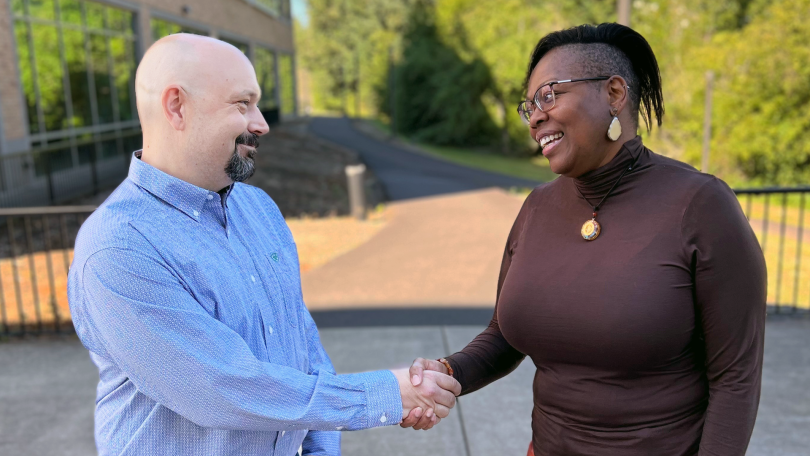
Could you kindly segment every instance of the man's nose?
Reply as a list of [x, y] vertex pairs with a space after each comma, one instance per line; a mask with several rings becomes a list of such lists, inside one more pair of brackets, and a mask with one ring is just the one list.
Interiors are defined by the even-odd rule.
[[267, 134], [269, 131], [269, 127], [263, 116], [256, 105], [251, 111], [248, 118], [249, 122], [248, 127], [248, 131], [257, 135], [260, 136]]

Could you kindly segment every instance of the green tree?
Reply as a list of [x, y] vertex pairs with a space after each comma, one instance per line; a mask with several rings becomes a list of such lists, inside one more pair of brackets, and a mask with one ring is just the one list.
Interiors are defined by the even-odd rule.
[[[531, 153], [535, 148], [514, 108], [526, 95], [523, 83], [532, 49], [540, 37], [552, 31], [585, 23], [615, 21], [616, 0], [560, 0], [554, 3], [513, 0], [310, 0], [310, 26], [298, 33], [302, 63], [313, 75], [315, 103], [322, 109], [352, 113], [356, 95], [362, 97], [364, 109], [386, 118], [390, 109], [388, 87], [394, 79], [397, 83], [396, 110], [400, 131], [434, 143], [462, 145], [496, 143], [500, 152], [512, 154]], [[639, 131], [653, 150], [696, 164], [700, 162], [707, 69], [716, 74], [710, 170], [735, 184], [794, 184], [810, 180], [810, 69], [810, 30], [805, 23], [810, 14], [810, 0], [634, 0], [631, 23], [650, 43], [660, 63], [666, 106], [665, 124], [649, 133]], [[393, 57], [396, 77], [389, 74]], [[424, 18], [414, 13], [421, 8]]]
[[[496, 129], [482, 100], [482, 96], [493, 88], [488, 67], [480, 60], [464, 61], [456, 52], [441, 41], [436, 27], [434, 4], [427, 0], [418, 1], [412, 10], [408, 26], [403, 37], [402, 60], [395, 68], [393, 89], [396, 109], [396, 129], [400, 132], [430, 143], [442, 145], [489, 145], [495, 136]], [[390, 103], [386, 103], [391, 95], [388, 87], [380, 96], [382, 110], [389, 113]]]
[[323, 110], [350, 113], [356, 104], [355, 97], [359, 96], [365, 100], [362, 104], [367, 109], [378, 104], [372, 97], [386, 84], [390, 47], [396, 47], [401, 37], [409, 13], [412, 0], [309, 0], [309, 25], [305, 28], [297, 26], [297, 46], [302, 65], [311, 73], [313, 80], [313, 97], [317, 107]]

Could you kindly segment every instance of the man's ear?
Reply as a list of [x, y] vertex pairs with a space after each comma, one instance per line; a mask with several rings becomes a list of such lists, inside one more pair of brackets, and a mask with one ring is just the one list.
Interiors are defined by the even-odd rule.
[[186, 117], [187, 113], [186, 106], [188, 99], [188, 94], [183, 88], [177, 85], [171, 85], [164, 90], [161, 97], [161, 103], [164, 115], [169, 123], [172, 125], [175, 130], [184, 130]]

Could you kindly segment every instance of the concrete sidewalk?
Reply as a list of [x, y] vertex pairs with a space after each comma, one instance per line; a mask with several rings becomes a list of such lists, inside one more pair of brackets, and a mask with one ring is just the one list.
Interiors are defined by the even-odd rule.
[[[49, 456], [53, 455], [88, 456], [95, 454], [92, 429], [95, 392], [98, 373], [84, 349], [74, 336], [55, 339], [0, 342], [0, 455]], [[343, 434], [343, 455], [348, 456], [413, 456], [415, 449], [428, 449], [435, 455], [460, 456], [523, 455], [530, 439], [531, 385], [534, 368], [527, 360], [509, 376], [471, 395], [461, 398], [455, 412], [431, 431], [404, 430], [394, 426]], [[767, 324], [762, 398], [757, 423], [748, 453], [752, 456], [806, 456], [810, 447], [810, 389], [806, 386], [810, 373], [810, 319], [770, 318]], [[481, 326], [421, 326], [417, 327], [335, 328], [321, 330], [322, 340], [338, 371], [344, 373], [407, 366], [414, 357], [439, 357], [458, 350], [482, 330]]]

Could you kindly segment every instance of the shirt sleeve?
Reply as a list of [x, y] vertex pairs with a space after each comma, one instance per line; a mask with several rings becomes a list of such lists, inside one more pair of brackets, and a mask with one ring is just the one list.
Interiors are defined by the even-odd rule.
[[453, 370], [453, 376], [458, 380], [462, 387], [462, 395], [473, 392], [507, 375], [516, 369], [526, 356], [510, 345], [501, 332], [498, 320], [498, 303], [502, 288], [510, 267], [513, 253], [531, 210], [532, 194], [526, 200], [509, 234], [503, 256], [497, 288], [496, 302], [493, 316], [487, 328], [463, 349], [447, 358]]
[[399, 423], [403, 412], [397, 379], [390, 371], [337, 375], [327, 369], [307, 373], [285, 366], [259, 361], [239, 335], [207, 312], [184, 287], [181, 279], [158, 257], [130, 249], [106, 248], [90, 256], [81, 267], [77, 331], [88, 349], [112, 360], [143, 394], [200, 426], [230, 430], [273, 431], [300, 429], [333, 431], [337, 429], [356, 430]]
[[341, 456], [341, 435], [339, 431], [320, 431], [314, 430], [308, 432], [303, 442], [302, 447], [303, 452], [301, 456]]
[[687, 258], [691, 263], [694, 276], [695, 307], [705, 349], [707, 376], [709, 384], [709, 399], [698, 456], [744, 456], [754, 427], [760, 395], [767, 293], [767, 277], [763, 252], [733, 192], [721, 180], [713, 179], [701, 187], [684, 213], [682, 226]]
[[[311, 375], [321, 372], [332, 375], [336, 374], [333, 366], [321, 343], [317, 326], [308, 310], [302, 305], [301, 310], [306, 333], [308, 355]], [[302, 446], [303, 452], [302, 456], [341, 456], [341, 435], [339, 431], [326, 431], [312, 430], [307, 433]]]

